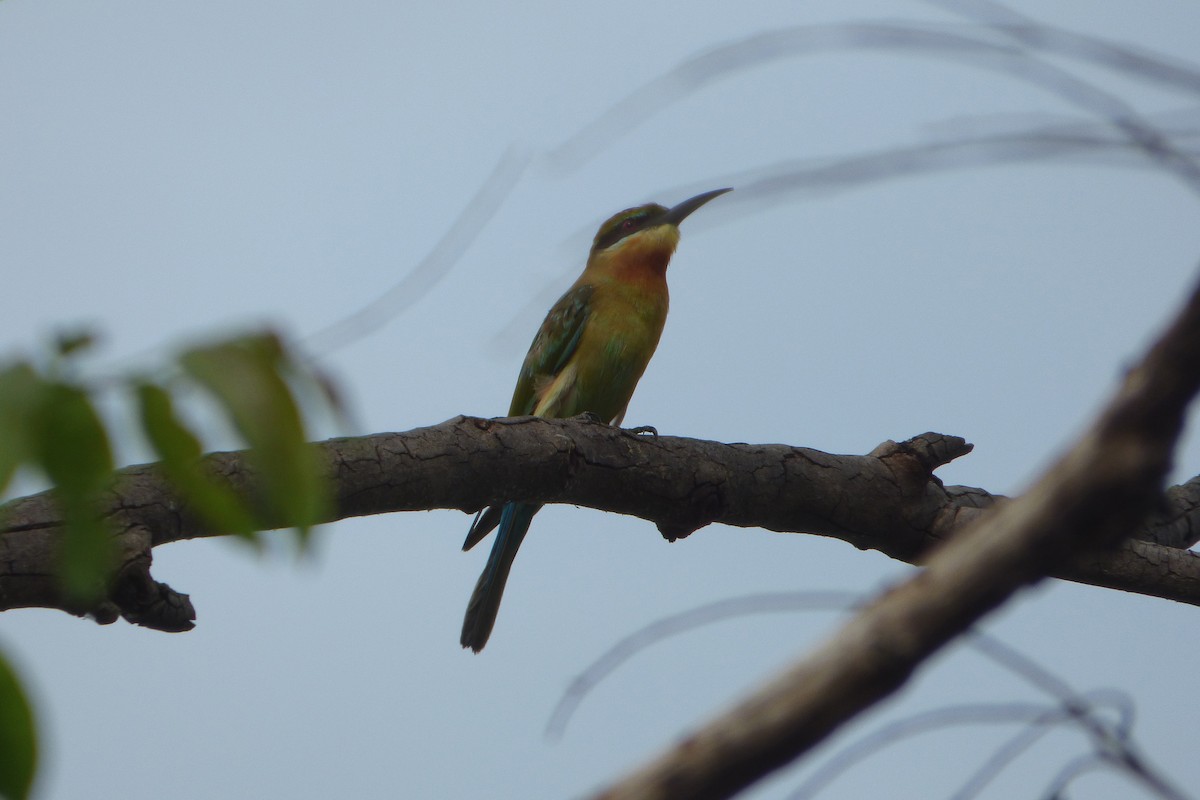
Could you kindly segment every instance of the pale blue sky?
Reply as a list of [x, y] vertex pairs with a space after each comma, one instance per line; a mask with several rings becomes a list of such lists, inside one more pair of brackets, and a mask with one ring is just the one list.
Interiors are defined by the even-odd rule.
[[[730, 74], [641, 120], [570, 172], [544, 157], [632, 91], [706, 49], [788, 26], [870, 19], [958, 21], [919, 3], [291, 3], [8, 2], [0, 4], [0, 247], [6, 290], [0, 298], [0, 349], [27, 350], [60, 324], [94, 324], [105, 337], [98, 368], [152, 365], [168, 345], [235, 327], [271, 323], [302, 339], [372, 302], [403, 278], [437, 242], [508, 149], [526, 166], [496, 214], [451, 271], [384, 327], [329, 354], [322, 363], [341, 383], [362, 433], [430, 425], [458, 414], [502, 414], [525, 349], [545, 310], [581, 267], [593, 229], [616, 209], [731, 184], [740, 188], [689, 219], [671, 273], [672, 315], [626, 420], [672, 434], [731, 441], [782, 442], [853, 454], [931, 429], [968, 438], [976, 452], [940, 472], [945, 481], [1016, 493], [1086, 421], [1120, 373], [1197, 277], [1197, 197], [1176, 179], [1146, 168], [1066, 161], [969, 168], [821, 193], [755, 194], [737, 180], [793, 159], [834, 157], [922, 143], [967, 119], [1031, 113], [1085, 119], [1052, 95], [989, 69], [908, 52], [849, 50], [782, 59]], [[615, 641], [655, 618], [740, 593], [798, 590], [876, 591], [911, 569], [839, 542], [715, 526], [669, 546], [646, 521], [561, 506], [540, 513], [519, 556], [491, 643], [479, 657], [458, 648], [461, 615], [486, 553], [458, 551], [470, 518], [452, 511], [338, 522], [320, 536], [317, 560], [255, 559], [227, 542], [187, 542], [156, 550], [156, 577], [193, 596], [198, 628], [176, 636], [34, 610], [0, 614], [0, 642], [29, 680], [46, 732], [40, 798], [576, 797], [642, 760], [800, 654], [837, 622], [826, 612], [729, 621], [665, 642], [632, 660], [586, 701], [561, 742], [543, 739], [545, 721], [567, 683]], [[1194, 608], [1056, 582], [1024, 594], [988, 626], [1082, 690], [1116, 686], [1134, 697], [1139, 743], [1180, 786], [1197, 789]], [[946, 797], [1013, 728], [960, 728], [903, 744], [827, 789], [823, 798], [908, 797]], [[1184, 59], [1194, 54], [1200, 7], [1186, 1], [1056, 4], [1048, 21]], [[837, 738], [842, 744], [885, 721], [944, 704], [1044, 699], [978, 655], [956, 648], [923, 671], [899, 698]], [[1086, 747], [1075, 731], [1052, 733], [983, 796], [1036, 797], [1059, 767]], [[1079, 68], [1147, 113], [1195, 104], [1195, 99]], [[1124, 778], [1100, 774], [1077, 784], [1088, 798], [1129, 798]], [[783, 798], [814, 768], [812, 759], [748, 796]], [[1179, 458], [1179, 477], [1200, 473], [1200, 447], [1194, 434]]]

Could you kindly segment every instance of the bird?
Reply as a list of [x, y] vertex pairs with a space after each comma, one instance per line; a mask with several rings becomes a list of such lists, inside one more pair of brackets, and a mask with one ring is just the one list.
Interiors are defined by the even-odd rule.
[[[680, 239], [679, 224], [698, 208], [732, 189], [724, 188], [698, 194], [669, 208], [655, 202], [626, 209], [608, 218], [596, 233], [582, 274], [549, 311], [535, 337], [521, 367], [507, 415], [564, 418], [587, 413], [619, 427], [638, 382], [658, 344], [668, 312], [667, 267]], [[479, 511], [468, 532], [462, 550], [470, 550], [494, 529], [499, 528], [490, 554], [468, 604], [460, 640], [462, 646], [480, 653], [490, 637], [513, 560], [541, 503], [505, 502]]]

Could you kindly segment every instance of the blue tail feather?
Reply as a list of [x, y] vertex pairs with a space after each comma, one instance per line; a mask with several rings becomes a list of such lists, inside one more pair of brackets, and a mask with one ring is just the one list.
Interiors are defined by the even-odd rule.
[[[540, 504], [531, 504], [510, 502], [505, 504], [500, 512], [496, 538], [486, 564], [468, 604], [460, 640], [463, 647], [479, 652], [487, 642], [495, 622], [503, 592], [513, 560], [530, 526], [533, 517], [541, 508]], [[495, 517], [490, 508], [484, 517]], [[474, 544], [469, 533], [468, 542]], [[477, 529], [473, 524], [472, 533]]]

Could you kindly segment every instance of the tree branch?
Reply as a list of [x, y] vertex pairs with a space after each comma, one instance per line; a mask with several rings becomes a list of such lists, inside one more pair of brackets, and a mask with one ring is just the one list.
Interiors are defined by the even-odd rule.
[[[328, 520], [401, 511], [452, 508], [470, 511], [503, 499], [576, 504], [652, 520], [667, 539], [679, 539], [710, 523], [830, 536], [916, 564], [934, 545], [950, 538], [1000, 498], [970, 487], [944, 487], [932, 471], [972, 449], [961, 438], [929, 433], [901, 443], [885, 442], [866, 456], [834, 455], [811, 449], [774, 444], [735, 444], [662, 436], [641, 436], [587, 420], [487, 419], [460, 416], [439, 425], [404, 432], [330, 440], [316, 445], [334, 490], [335, 508]], [[117, 471], [105, 505], [118, 545], [120, 566], [105, 602], [83, 609], [63, 596], [54, 577], [55, 555], [62, 541], [61, 518], [50, 492], [13, 500], [0, 509], [0, 609], [35, 606], [57, 608], [108, 623], [121, 616], [139, 625], [170, 631], [191, 629], [195, 613], [188, 598], [151, 578], [152, 547], [172, 541], [227, 534], [205, 526], [190, 513], [153, 463]], [[1200, 558], [1187, 551], [1146, 542], [1131, 542], [1116, 551], [1087, 553], [1061, 566], [1055, 574], [1071, 580], [1200, 605]], [[259, 488], [244, 451], [207, 455], [204, 465], [252, 505]], [[1181, 486], [1168, 514], [1145, 534], [1167, 530], [1167, 540], [1199, 526], [1190, 522], [1198, 506]]]

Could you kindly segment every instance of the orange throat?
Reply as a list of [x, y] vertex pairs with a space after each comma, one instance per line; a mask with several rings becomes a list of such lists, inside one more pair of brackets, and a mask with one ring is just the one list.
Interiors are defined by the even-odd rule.
[[680, 238], [678, 228], [665, 225], [644, 231], [629, 237], [621, 242], [606, 256], [613, 276], [624, 282], [632, 282], [664, 280], [666, 271]]

